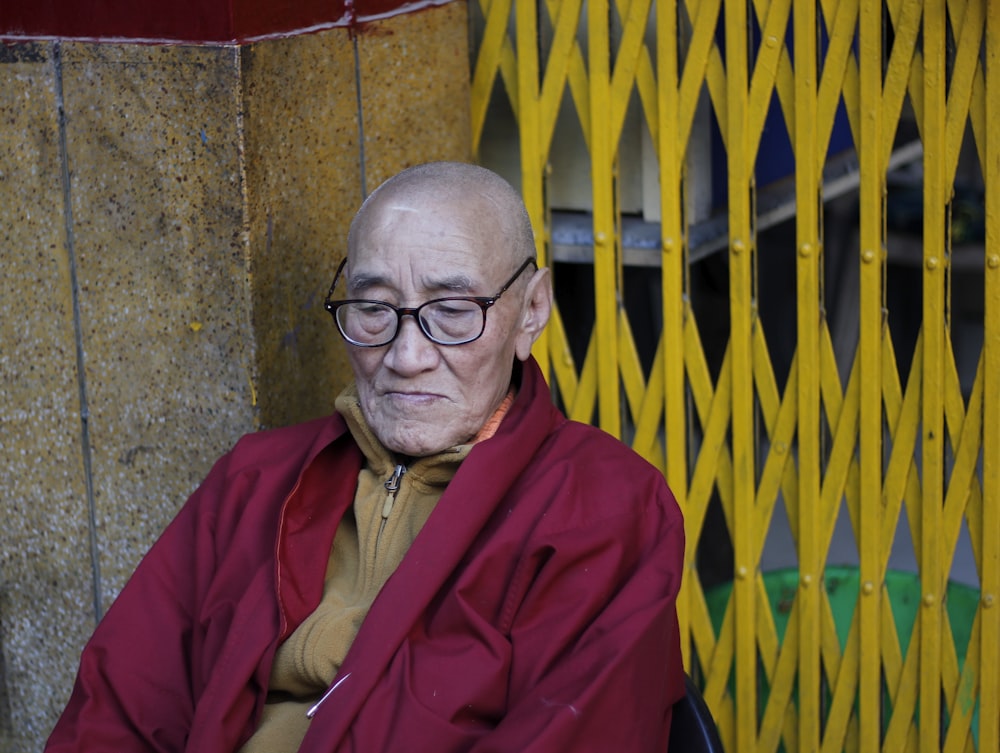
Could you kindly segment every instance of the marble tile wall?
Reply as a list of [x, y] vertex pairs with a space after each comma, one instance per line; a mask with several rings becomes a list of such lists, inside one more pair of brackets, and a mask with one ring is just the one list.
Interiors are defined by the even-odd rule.
[[239, 110], [239, 78], [235, 48], [63, 44], [61, 53], [72, 222], [90, 429], [90, 445], [103, 606], [108, 606], [139, 558], [213, 460], [240, 434], [253, 429], [254, 332], [247, 324], [248, 280], [243, 197], [248, 190], [241, 177], [240, 142], [234, 124]]
[[48, 41], [0, 45], [0, 516], [0, 751], [38, 751], [69, 693], [82, 644], [137, 562], [219, 455], [245, 432], [326, 414], [349, 375], [343, 348], [320, 305], [344, 250], [346, 228], [365, 191], [406, 165], [431, 159], [469, 159], [465, 5], [457, 3], [378, 22], [354, 37], [343, 29], [237, 46], [164, 46]]
[[331, 44], [325, 34], [255, 44], [243, 50], [243, 67], [246, 74], [244, 116], [247, 182], [259, 189], [247, 196], [253, 288], [251, 319], [258, 338], [257, 402], [263, 425], [280, 425], [328, 413], [348, 371], [341, 342], [322, 304], [343, 253], [348, 225], [362, 198], [353, 42], [345, 37], [340, 44]]
[[94, 626], [94, 596], [89, 541], [89, 508], [82, 448], [80, 389], [78, 380], [71, 275], [67, 248], [56, 79], [51, 45], [33, 43], [0, 49], [0, 257], [0, 611], [0, 750], [28, 750], [28, 742], [39, 742], [66, 695], [75, 662], [70, 653], [78, 649]]
[[[365, 177], [368, 192], [404, 167], [425, 161], [446, 159], [472, 161], [469, 106], [456, 107], [456, 103], [468, 102], [469, 57], [466, 7], [465, 3], [450, 3], [431, 13], [417, 13], [399, 16], [366, 26], [358, 37], [360, 84], [364, 119]], [[433, 45], [419, 42], [433, 39]]]

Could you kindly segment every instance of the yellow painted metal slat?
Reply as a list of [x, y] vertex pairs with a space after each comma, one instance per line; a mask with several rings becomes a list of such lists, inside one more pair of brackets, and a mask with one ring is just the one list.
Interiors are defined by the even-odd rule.
[[[860, 530], [863, 519], [860, 512], [861, 501], [857, 489], [857, 478], [860, 471], [857, 460], [857, 444], [859, 404], [859, 368], [857, 362], [850, 375], [843, 403], [831, 401], [824, 396], [830, 420], [834, 427], [834, 437], [832, 446], [829, 450], [826, 471], [821, 492], [820, 506], [824, 516], [823, 538], [819, 545], [824, 557], [828, 551], [841, 499], [846, 497], [848, 514], [854, 530]], [[856, 610], [855, 621], [859, 617]]]
[[951, 0], [947, 5], [956, 32], [957, 42], [952, 75], [948, 89], [946, 139], [947, 157], [944, 169], [946, 185], [954, 183], [962, 143], [971, 105], [973, 88], [979, 68], [980, 54], [984, 30], [985, 12], [986, 3], [976, 0], [964, 3]]
[[[859, 740], [859, 727], [854, 710], [854, 706], [859, 678], [857, 662], [850, 660], [858, 654], [859, 634], [859, 620], [853, 620], [848, 633], [843, 660], [838, 665], [832, 658], [826, 658], [840, 648], [836, 634], [831, 639], [824, 635], [824, 660], [831, 675], [832, 699], [820, 753], [839, 753], [839, 751], [856, 751], [860, 749]], [[831, 611], [826, 620], [833, 620], [833, 615]]]
[[[920, 499], [920, 488], [915, 457], [915, 451], [919, 426], [920, 397], [922, 384], [920, 370], [914, 369], [911, 373], [905, 394], [901, 391], [891, 344], [888, 337], [884, 346], [883, 367], [883, 386], [882, 391], [891, 443], [891, 455], [886, 469], [882, 497], [884, 507], [883, 511], [879, 553], [881, 568], [886, 567], [902, 505], [908, 498], [910, 506], [917, 507]], [[919, 535], [920, 526], [920, 515], [910, 515], [909, 519], [914, 532]], [[914, 354], [914, 363], [918, 360], [922, 351], [922, 339], [918, 339]], [[914, 540], [919, 542], [920, 536], [915, 535]]]
[[[567, 345], [567, 338], [562, 320], [561, 314], [556, 306], [553, 311], [547, 328], [549, 332], [549, 340], [552, 344], [551, 355], [551, 361], [552, 375], [566, 405], [572, 406], [576, 404], [579, 382], [572, 356]], [[557, 352], [555, 348], [556, 344], [562, 344], [562, 352]]]
[[[710, 0], [703, 2], [695, 2], [686, 4], [694, 19], [691, 36], [687, 43], [687, 55], [680, 86], [678, 113], [678, 124], [677, 139], [682, 145], [689, 142], [696, 109], [703, 85], [707, 86], [718, 122], [721, 138], [726, 139], [727, 123], [725, 91], [725, 68], [714, 36], [722, 7], [722, 0]], [[658, 19], [674, 10], [669, 7], [661, 8], [657, 15]]]
[[793, 537], [798, 540], [798, 494], [793, 451], [798, 405], [794, 399], [798, 377], [797, 360], [793, 360], [786, 389], [786, 398], [781, 401], [762, 333], [758, 327], [755, 339], [754, 366], [754, 379], [757, 386], [762, 422], [771, 448], [760, 474], [755, 515], [756, 547], [753, 559], [758, 562], [763, 554], [766, 533], [770, 526], [780, 490], [784, 495]]
[[881, 69], [882, 63], [882, 4], [877, 0], [862, 0], [859, 9], [859, 101], [856, 133], [860, 170], [859, 205], [866, 208], [860, 213], [859, 304], [858, 392], [859, 470], [857, 532], [861, 589], [856, 610], [859, 636], [857, 653], [853, 658], [858, 668], [858, 737], [860, 750], [878, 750], [882, 732], [882, 680], [881, 619], [887, 608], [883, 603], [882, 514], [882, 352], [885, 329], [882, 319], [884, 259], [883, 217], [884, 203], [884, 168], [888, 158], [881, 148], [883, 120]]
[[[942, 656], [942, 674], [945, 706], [948, 710], [948, 724], [942, 749], [943, 753], [957, 753], [973, 750], [970, 728], [973, 713], [975, 676], [976, 672], [967, 665], [963, 683], [954, 649], [948, 652], [947, 647], [954, 645], [954, 638], [949, 621], [945, 619], [942, 624], [943, 642], [946, 649]], [[973, 622], [973, 636], [977, 628]]]
[[736, 743], [736, 706], [727, 692], [729, 670], [733, 662], [734, 650], [733, 639], [735, 614], [732, 599], [727, 604], [715, 649], [707, 663], [707, 678], [704, 689], [704, 697], [715, 715], [723, 745], [725, 750], [734, 750]]
[[[788, 491], [786, 506], [795, 510], [798, 491], [795, 484], [793, 463], [786, 448], [792, 443], [797, 407], [794, 382], [798, 376], [791, 376], [784, 401], [778, 400], [778, 390], [762, 329], [755, 326], [753, 333], [754, 376], [763, 423], [775, 430], [771, 440], [772, 448], [757, 493], [757, 499], [753, 512], [755, 517], [753, 561], [759, 561], [764, 545], [765, 536], [777, 499], [774, 468], [779, 470]], [[757, 745], [759, 750], [773, 750], [781, 740], [792, 749], [798, 749], [799, 731], [797, 727], [798, 715], [792, 703], [797, 665], [797, 641], [786, 638], [784, 645], [779, 641], [774, 616], [769, 608], [760, 608], [756, 612], [758, 641], [762, 678], [770, 689], [760, 726], [760, 735]], [[768, 600], [763, 577], [756, 574], [757, 604], [766, 607]], [[797, 608], [793, 605], [788, 631], [793, 635]], [[797, 528], [793, 522], [793, 538], [797, 538]], [[780, 436], [785, 437], [789, 444], [783, 446]], [[772, 476], [768, 477], [768, 465], [772, 470]]]
[[822, 581], [824, 559], [820, 545], [823, 518], [821, 505], [820, 346], [821, 304], [820, 295], [821, 253], [820, 223], [821, 161], [815, 155], [825, 153], [825, 146], [818, 143], [816, 126], [818, 77], [815, 35], [818, 20], [814, 3], [797, 5], [794, 20], [795, 62], [795, 121], [794, 136], [797, 156], [795, 178], [796, 193], [797, 369], [799, 500], [797, 555], [799, 564], [800, 586], [797, 594], [799, 643], [798, 663], [799, 725], [799, 750], [818, 751], [820, 747], [820, 701], [823, 689], [819, 640], [821, 636], [821, 599], [825, 597]]
[[947, 576], [942, 564], [937, 537], [942, 521], [942, 490], [945, 484], [942, 387], [945, 319], [946, 207], [950, 193], [946, 180], [946, 12], [944, 4], [930, 3], [924, 9], [923, 45], [925, 106], [922, 133], [924, 142], [923, 259], [923, 350], [921, 368], [923, 376], [920, 447], [922, 472], [921, 537], [916, 543], [922, 593], [922, 603], [918, 618], [920, 629], [919, 653], [920, 661], [919, 701], [921, 751], [928, 753], [939, 750], [941, 689], [941, 634], [943, 590]]
[[596, 344], [599, 426], [615, 436], [621, 436], [621, 422], [617, 357], [618, 293], [618, 244], [614, 178], [615, 147], [611, 123], [607, 115], [611, 110], [611, 42], [608, 22], [609, 0], [588, 0], [587, 8], [591, 138], [590, 147], [593, 200], [594, 278], [596, 318], [594, 335]]
[[1000, 5], [990, 2], [987, 7], [985, 57], [986, 79], [984, 97], [987, 122], [992, 125], [985, 132], [984, 182], [987, 187], [985, 199], [984, 343], [983, 354], [983, 422], [984, 426], [982, 463], [983, 469], [983, 492], [979, 568], [981, 584], [980, 627], [980, 710], [979, 719], [980, 751], [1000, 750], [1000, 433], [997, 429], [1000, 425], [1000, 129], [994, 127], [1000, 120]]
[[939, 533], [940, 554], [947, 566], [956, 549], [968, 502], [980, 493], [977, 472], [977, 466], [981, 447], [980, 440], [982, 429], [981, 399], [981, 378], [975, 381], [969, 399], [969, 410], [966, 416], [958, 375], [953, 360], [949, 359], [945, 373], [946, 387], [944, 391], [948, 434], [953, 450], [952, 468], [944, 499], [942, 529]]
[[[650, 384], [642, 393], [642, 399], [636, 415], [636, 425], [635, 436], [632, 443], [633, 449], [662, 471], [666, 472], [663, 446], [660, 440], [660, 429], [663, 423], [663, 414], [666, 391], [658, 377], [662, 376], [665, 368], [664, 361], [666, 354], [665, 341], [661, 337], [651, 369]], [[679, 504], [683, 504], [680, 493], [672, 488]], [[678, 356], [677, 360], [683, 365], [683, 360]], [[686, 513], [686, 508], [682, 508]]]
[[[820, 546], [824, 559], [829, 549], [841, 501], [846, 498], [848, 515], [855, 530], [860, 526], [858, 508], [857, 478], [859, 471], [856, 451], [858, 438], [859, 360], [855, 359], [844, 392], [841, 386], [832, 339], [828, 328], [824, 326], [821, 332], [822, 341], [820, 374], [823, 405], [827, 423], [832, 427], [832, 441], [826, 451], [826, 470], [822, 482], [820, 504], [824, 519], [822, 531], [824, 537]], [[856, 651], [850, 657], [857, 657]], [[853, 622], [857, 621], [857, 611]]]
[[[689, 491], [689, 505], [704, 515], [703, 507], [707, 506], [713, 487], [718, 490], [727, 524], [731, 528], [733, 524], [733, 507], [732, 460], [726, 444], [726, 434], [730, 418], [731, 400], [731, 377], [729, 370], [730, 357], [727, 351], [714, 395], [706, 395], [704, 376], [708, 374], [706, 367], [703, 373], [698, 367], [688, 363], [693, 398], [703, 431], [703, 437], [699, 454], [692, 473]], [[710, 390], [710, 379], [707, 383]]]
[[[919, 427], [920, 403], [922, 384], [920, 369], [913, 369], [905, 395], [900, 402], [900, 392], [894, 359], [887, 355], [883, 360], [884, 396], [887, 413], [901, 404], [902, 409], [896, 412], [897, 420], [890, 419], [890, 425], [899, 427], [891, 437], [893, 447], [885, 482], [883, 517], [882, 544], [879, 554], [883, 573], [892, 550], [894, 531], [904, 501], [910, 509], [909, 518], [912, 542], [921, 542], [921, 519], [920, 514], [921, 488], [915, 456], [915, 443]], [[917, 680], [903, 675], [918, 668], [919, 620], [913, 625], [909, 641], [910, 649], [906, 657], [906, 664], [900, 663], [892, 671], [886, 657], [899, 655], [901, 643], [888, 601], [883, 599], [881, 644], [890, 699], [893, 705], [887, 740], [894, 730], [899, 735], [915, 734], [914, 716], [916, 709], [917, 691], [909, 686]], [[923, 349], [919, 339], [913, 362], [918, 363]], [[889, 490], [898, 488], [899, 494], [890, 495]], [[884, 629], [887, 624], [893, 625], [891, 630]], [[899, 484], [889, 483], [898, 478]], [[904, 691], [897, 697], [900, 686]], [[887, 344], [884, 351], [891, 352]], [[883, 585], [883, 597], [887, 595]]]
[[[546, 3], [549, 12], [554, 19], [555, 30], [542, 85], [539, 102], [540, 112], [540, 135], [542, 150], [546, 155], [550, 148], [563, 95], [570, 69], [583, 72], [583, 62], [576, 36], [583, 0], [563, 0], [557, 3], [551, 2]], [[589, 104], [585, 101], [577, 104], [578, 112], [587, 113]]]
[[582, 52], [576, 37], [581, 16], [582, 0], [545, 0], [548, 11], [555, 20], [555, 31], [543, 82], [540, 104], [544, 143], [550, 147], [564, 89], [564, 79], [568, 81], [585, 143], [590, 148], [590, 99], [588, 79]]
[[[923, 3], [915, 0], [889, 0], [887, 4], [894, 34], [892, 50], [885, 73], [883, 115], [884, 119], [880, 131], [882, 138], [882, 165], [887, 164], [892, 148], [898, 122], [907, 94], [916, 113], [915, 121], [919, 129], [923, 121], [922, 57], [918, 51], [918, 41], [920, 37]], [[870, 63], [865, 67], [866, 75], [874, 75]], [[867, 19], [874, 23], [876, 19], [870, 14]], [[863, 17], [859, 29], [865, 30]], [[882, 6], [877, 3], [880, 17]]]
[[[627, 316], [623, 309], [620, 313], [618, 343], [620, 350], [617, 359], [620, 365], [623, 387], [629, 409], [636, 423], [637, 437], [633, 441], [633, 448], [649, 462], [663, 470], [662, 461], [662, 449], [655, 432], [662, 409], [663, 394], [656, 384], [646, 389], [641, 362]], [[642, 432], [642, 441], [639, 441], [638, 432]], [[658, 364], [654, 363], [654, 371]]]
[[[745, 5], [739, 3], [725, 3], [727, 125], [725, 138], [728, 164], [728, 215], [730, 232], [729, 289], [730, 325], [730, 359], [732, 403], [731, 426], [733, 461], [733, 524], [731, 530], [736, 571], [733, 593], [736, 623], [743, 626], [755, 625], [757, 604], [755, 589], [753, 510], [755, 497], [755, 432], [752, 372], [753, 284], [754, 247], [750, 195], [755, 155], [750, 152], [750, 135], [747, 127], [748, 105], [748, 19]], [[757, 643], [753, 630], [740, 630], [735, 632], [735, 683], [737, 696], [735, 753], [747, 753], [757, 748]]]
[[[790, 133], [794, 133], [797, 101], [793, 90], [795, 85], [791, 62], [783, 41], [791, 10], [791, 0], [778, 0], [768, 3], [759, 0], [755, 0], [754, 7], [762, 27], [762, 44], [751, 76], [749, 97], [750, 107], [746, 127], [750, 137], [748, 147], [749, 153], [756, 154], [771, 101], [771, 91], [776, 91]], [[814, 44], [807, 45], [809, 52], [814, 52]], [[797, 145], [797, 139], [792, 141], [793, 153]]]
[[[760, 723], [760, 734], [756, 749], [764, 751], [776, 751], [779, 744], [783, 742], [787, 750], [801, 750], [798, 721], [802, 718], [792, 702], [795, 685], [799, 636], [795, 631], [788, 632], [783, 643], [779, 643], [774, 628], [773, 618], [769, 609], [758, 609], [757, 614], [758, 621], [757, 630], [761, 653], [762, 675], [770, 689], [767, 705]], [[768, 601], [763, 579], [759, 576], [756, 581], [759, 602], [766, 605]], [[794, 624], [798, 619], [797, 611], [799, 607], [797, 601], [791, 608], [790, 623]]]
[[569, 406], [568, 414], [570, 418], [583, 422], [590, 422], [593, 416], [598, 391], [597, 352], [597, 340], [592, 338], [580, 373], [580, 378], [578, 387]]
[[[622, 31], [610, 84], [611, 107], [609, 120], [610, 124], [610, 136], [612, 143], [619, 143], [627, 109], [638, 71], [642, 69], [647, 75], [651, 70], [648, 51], [642, 44], [652, 0], [618, 0], [617, 6], [624, 19], [624, 27]], [[652, 105], [648, 98], [650, 93], [647, 87], [645, 100]]]
[[[889, 639], [882, 646], [882, 661], [886, 671], [886, 688], [892, 708], [892, 714], [887, 726], [882, 747], [884, 751], [905, 751], [909, 753], [918, 749], [919, 734], [914, 719], [918, 700], [919, 672], [918, 650], [910, 650], [904, 659], [901, 654], [898, 641], [894, 640], [896, 633], [887, 591], [883, 588], [882, 611], [882, 635]], [[920, 624], [919, 620], [914, 623], [914, 631], [911, 637], [911, 647], [919, 643], [919, 630]]]
[[[537, 255], [540, 262], [544, 263], [547, 257], [544, 241], [545, 221], [543, 184], [547, 150], [542, 146], [541, 127], [537, 103], [539, 92], [539, 62], [536, 41], [538, 34], [534, 5], [535, 0], [516, 0], [516, 32], [518, 59], [517, 89], [518, 93], [518, 122], [521, 147], [521, 190], [535, 234]], [[550, 334], [546, 332], [535, 345], [533, 351], [543, 370], [549, 371]]]
[[[858, 123], [859, 75], [857, 62], [853, 55], [854, 29], [858, 21], [859, 5], [857, 0], [842, 0], [835, 4], [829, 0], [824, 0], [821, 4], [829, 33], [829, 47], [825, 56], [819, 90], [816, 120], [817, 138], [819, 145], [829, 144], [833, 130], [838, 105], [846, 99], [846, 112], [852, 132], [858, 138], [860, 127]], [[821, 171], [825, 162], [826, 150], [822, 149], [815, 153], [818, 162], [817, 169]], [[843, 98], [839, 95], [843, 90]]]
[[[540, 260], [548, 259], [546, 236], [539, 229], [547, 226], [547, 210], [544, 197], [544, 183], [549, 165], [548, 156], [555, 124], [555, 117], [569, 71], [574, 98], [583, 97], [587, 107], [585, 86], [581, 86], [583, 63], [575, 37], [576, 22], [580, 16], [581, 0], [564, 0], [560, 4], [549, 3], [548, 8], [556, 20], [555, 38], [544, 75], [539, 70], [540, 61], [536, 41], [539, 32], [533, 1], [518, 5], [517, 31], [519, 48], [524, 50], [519, 88], [530, 93], [524, 97], [525, 105], [531, 104], [531, 116], [519, 118], [522, 135], [521, 145], [522, 189], [536, 235]], [[568, 405], [575, 405], [581, 396], [586, 403], [586, 390], [579, 391], [566, 333], [557, 310], [554, 324], [536, 344], [534, 351], [541, 364], [550, 364]]]
[[[480, 50], [473, 70], [470, 97], [472, 147], [474, 151], [478, 150], [489, 102], [489, 98], [497, 71], [501, 64], [501, 57], [505, 54], [513, 54], [509, 39], [506, 34], [507, 24], [511, 9], [512, 0], [482, 0], [482, 9], [486, 17], [486, 26], [480, 42]], [[516, 88], [509, 96], [516, 112], [517, 104]], [[516, 85], [516, 75], [514, 79], [505, 79], [509, 89], [512, 85]]]
[[[656, 389], [656, 378], [661, 379], [664, 398], [665, 471], [672, 489], [685, 516], [686, 541], [696, 543], [701, 527], [701, 518], [695, 515], [688, 496], [688, 441], [684, 346], [684, 331], [687, 308], [685, 304], [685, 232], [682, 209], [684, 156], [688, 139], [680, 137], [680, 107], [679, 32], [676, 13], [659, 11], [656, 16], [657, 76], [657, 104], [659, 129], [651, 132], [657, 147], [659, 167], [661, 230], [661, 289], [663, 326], [657, 355], [658, 360], [652, 371], [651, 389]], [[685, 554], [685, 575], [679, 600], [679, 617], [684, 658], [687, 667], [693, 666], [690, 635], [684, 631], [693, 629], [689, 614], [693, 610], [692, 581], [696, 581], [695, 557], [696, 546], [688, 544]]]
[[[975, 563], [982, 563], [984, 554], [982, 547], [983, 509], [984, 491], [979, 481], [977, 472], [973, 471], [974, 475], [969, 487], [969, 492], [964, 512], [964, 520], [968, 528], [969, 537], [968, 544], [972, 551]], [[977, 431], [984, 435], [989, 433], [989, 429], [981, 424], [984, 413], [983, 407], [984, 359], [980, 359], [976, 380], [970, 400], [970, 411], [974, 409], [977, 415], [966, 422], [965, 430], [969, 432]], [[984, 450], [981, 443], [978, 448], [979, 453]], [[963, 443], [968, 440], [963, 439]]]

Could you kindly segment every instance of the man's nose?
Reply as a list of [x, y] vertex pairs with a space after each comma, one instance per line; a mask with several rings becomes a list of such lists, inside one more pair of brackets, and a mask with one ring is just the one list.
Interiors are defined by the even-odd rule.
[[386, 366], [396, 372], [405, 375], [418, 373], [436, 366], [439, 356], [437, 346], [427, 338], [420, 328], [415, 315], [402, 316], [399, 322], [399, 329], [395, 339], [389, 344], [384, 361]]

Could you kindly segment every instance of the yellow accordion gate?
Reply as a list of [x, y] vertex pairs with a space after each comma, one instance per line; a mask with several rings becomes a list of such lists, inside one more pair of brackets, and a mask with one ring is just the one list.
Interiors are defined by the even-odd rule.
[[[685, 512], [689, 547], [680, 609], [686, 666], [700, 679], [729, 751], [1000, 751], [1000, 29], [1000, 4], [985, 0], [816, 0], [689, 0], [480, 0], [470, 8], [475, 25], [472, 82], [473, 143], [482, 162], [496, 108], [509, 112], [514, 148], [507, 154], [537, 232], [539, 257], [552, 262], [560, 216], [554, 188], [560, 124], [570, 120], [586, 151], [574, 164], [586, 171], [590, 306], [582, 351], [569, 344], [575, 321], [558, 312], [536, 353], [569, 414], [622, 437], [664, 472]], [[638, 168], [654, 173], [656, 246], [643, 272], [659, 279], [655, 353], [643, 363], [626, 303], [627, 225], [633, 209], [622, 193]], [[722, 362], [712, 369], [692, 299], [691, 268], [711, 250], [694, 232], [713, 223], [721, 229], [727, 327]], [[789, 205], [790, 253], [780, 259], [760, 242], [769, 210], [760, 174], [777, 150], [767, 141], [776, 129], [787, 135]], [[720, 504], [732, 557], [731, 591], [716, 615], [695, 556], [713, 496]], [[762, 282], [783, 263], [789, 276], [791, 358], [786, 376], [775, 369], [772, 350], [781, 333], [768, 331], [759, 314]], [[778, 511], [788, 520], [795, 584], [780, 606], [788, 623], [779, 628], [764, 566], [769, 530]], [[845, 515], [858, 579], [846, 614], [829, 596], [831, 540]], [[918, 593], [912, 620], [901, 619], [887, 587], [892, 548], [908, 535]], [[961, 631], [945, 597], [955, 558], [964, 549], [973, 565], [976, 598]], [[899, 256], [909, 260], [902, 292], [913, 301], [914, 336], [905, 357], [892, 327]], [[830, 198], [846, 191], [855, 198], [850, 242], [829, 249]], [[981, 334], [967, 379], [960, 374], [954, 342], [972, 330]], [[829, 311], [835, 305], [849, 323], [849, 353], [831, 332]], [[960, 207], [961, 179], [971, 165], [985, 189]], [[894, 228], [900, 196], [911, 199], [906, 240]], [[830, 257], [837, 256], [851, 285], [832, 284]], [[715, 214], [696, 207], [708, 181], [715, 196]], [[625, 160], [638, 132], [648, 148], [645, 158]], [[972, 298], [978, 321], [956, 320], [955, 310]], [[969, 243], [964, 219], [971, 209], [981, 225]], [[846, 136], [847, 162], [836, 163], [833, 142]], [[909, 165], [904, 188], [892, 177], [903, 162]], [[974, 293], [956, 287], [971, 274]]]

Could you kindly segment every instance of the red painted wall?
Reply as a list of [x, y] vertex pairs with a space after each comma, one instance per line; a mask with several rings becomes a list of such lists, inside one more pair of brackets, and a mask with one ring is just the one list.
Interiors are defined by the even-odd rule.
[[217, 43], [247, 41], [262, 37], [290, 35], [319, 28], [355, 25], [378, 18], [445, 3], [447, 0], [307, 0], [1, 0], [0, 5], [0, 40], [13, 41], [25, 38], [69, 38], [103, 40], [130, 40], [154, 42]]

